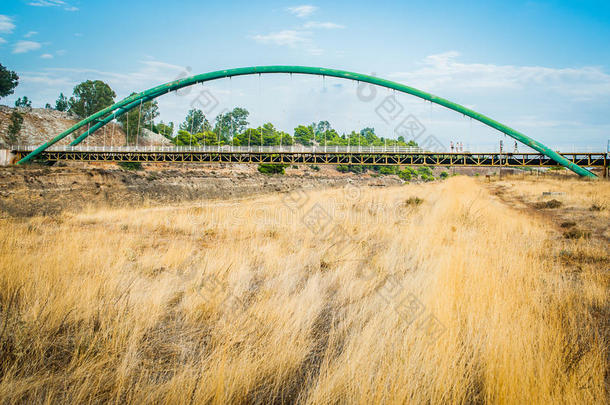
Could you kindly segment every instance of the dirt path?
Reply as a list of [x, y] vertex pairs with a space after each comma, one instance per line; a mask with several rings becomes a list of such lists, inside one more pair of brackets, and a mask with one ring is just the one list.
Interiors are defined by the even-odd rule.
[[602, 183], [598, 185], [594, 183], [587, 183], [593, 194], [596, 187], [600, 187], [598, 198], [593, 198], [590, 202], [573, 200], [568, 193], [569, 185], [554, 181], [547, 183], [543, 180], [537, 184], [540, 190], [546, 189], [548, 191], [536, 192], [525, 182], [511, 181], [484, 183], [487, 189], [504, 203], [515, 209], [548, 221], [568, 239], [591, 238], [610, 245], [610, 225], [608, 218], [609, 203], [607, 199], [608, 185]]

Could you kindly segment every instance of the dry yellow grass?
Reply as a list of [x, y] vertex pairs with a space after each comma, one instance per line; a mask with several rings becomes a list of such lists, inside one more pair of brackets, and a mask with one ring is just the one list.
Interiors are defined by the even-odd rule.
[[[567, 241], [545, 221], [508, 207], [472, 179], [458, 177], [441, 183], [380, 189], [309, 191], [305, 197], [300, 193], [159, 209], [100, 209], [62, 217], [0, 221], [0, 397], [4, 402], [227, 403], [602, 403], [607, 401], [609, 284], [607, 251], [586, 241]], [[602, 261], [580, 273], [571, 271], [561, 252], [567, 248], [593, 255]], [[577, 183], [607, 205], [610, 192], [596, 183]]]

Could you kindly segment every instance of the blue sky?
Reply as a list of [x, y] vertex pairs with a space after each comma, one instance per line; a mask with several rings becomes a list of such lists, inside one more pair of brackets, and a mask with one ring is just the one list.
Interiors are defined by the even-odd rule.
[[[15, 95], [0, 101], [11, 106], [16, 97], [27, 95], [38, 107], [55, 100], [60, 91], [68, 95], [76, 84], [85, 79], [104, 79], [121, 97], [185, 75], [233, 67], [278, 64], [320, 66], [374, 74], [416, 87], [470, 107], [550, 145], [566, 149], [575, 146], [604, 147], [610, 134], [610, 1], [513, 1], [509, 2], [411, 1], [336, 1], [332, 2], [240, 1], [211, 2], [121, 1], [90, 2], [70, 0], [7, 0], [0, 7], [0, 63], [18, 72], [22, 79]], [[180, 121], [203, 90], [219, 103], [207, 113], [212, 118], [227, 107], [244, 106], [252, 112], [251, 123], [271, 121], [290, 133], [296, 124], [328, 119], [340, 132], [373, 125], [379, 134], [392, 137], [395, 124], [378, 115], [379, 105], [389, 93], [380, 90], [373, 102], [360, 101], [354, 84], [342, 80], [283, 76], [224, 80], [158, 99], [164, 121]], [[408, 96], [398, 95], [398, 102], [443, 142], [458, 141], [477, 146], [496, 145], [501, 135], [465, 118]]]

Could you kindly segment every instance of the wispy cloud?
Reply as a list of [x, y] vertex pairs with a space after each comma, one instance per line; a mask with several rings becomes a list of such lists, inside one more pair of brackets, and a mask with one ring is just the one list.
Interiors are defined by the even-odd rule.
[[77, 11], [80, 10], [76, 7], [71, 5], [65, 1], [61, 0], [35, 0], [29, 2], [28, 5], [38, 7], [61, 7], [67, 11]]
[[310, 5], [301, 5], [299, 6], [289, 7], [288, 6], [287, 11], [296, 16], [300, 18], [305, 18], [309, 16], [319, 9], [318, 8], [318, 7]]
[[331, 22], [322, 22], [310, 21], [304, 24], [304, 29], [343, 29], [346, 27], [345, 26]]
[[8, 34], [12, 33], [16, 26], [13, 22], [12, 18], [9, 17], [5, 15], [0, 15], [0, 33]]
[[40, 43], [33, 41], [26, 41], [20, 40], [22, 41], [18, 41], [15, 45], [12, 53], [15, 54], [27, 53], [28, 52], [40, 49], [42, 45]]
[[44, 53], [46, 54], [42, 54], [41, 57], [43, 59], [53, 59], [53, 55], [52, 54]]
[[177, 74], [185, 69], [180, 66], [152, 60], [154, 61], [141, 61], [142, 67], [137, 71], [126, 73], [114, 72], [83, 68], [55, 68], [47, 69], [41, 72], [29, 72], [25, 77], [24, 81], [34, 82], [51, 78], [56, 81], [76, 84], [86, 78], [93, 76], [108, 83], [118, 92], [125, 92], [127, 94], [135, 88], [140, 88], [151, 87], [165, 81], [169, 81], [175, 79]]
[[4, 38], [0, 37], [0, 45], [5, 44], [7, 42]]
[[287, 46], [291, 48], [299, 48], [311, 55], [317, 56], [322, 54], [323, 50], [314, 43], [311, 38], [311, 32], [299, 30], [282, 30], [284, 31], [275, 32], [263, 35], [259, 35], [251, 36], [250, 38], [261, 44], [269, 44], [279, 46]]
[[305, 43], [309, 41], [309, 33], [303, 31], [289, 30], [285, 30], [277, 32], [271, 33], [264, 35], [256, 35], [251, 38], [260, 43], [294, 47], [296, 45]]
[[538, 66], [524, 66], [465, 63], [458, 61], [459, 53], [454, 51], [431, 55], [425, 58], [421, 68], [408, 72], [397, 72], [390, 74], [390, 77], [402, 79], [413, 85], [432, 90], [461, 89], [502, 89], [521, 90], [531, 88], [535, 86], [543, 87], [546, 92], [554, 92], [577, 97], [591, 97], [601, 95], [610, 95], [610, 76], [598, 67], [562, 68], [553, 68]]
[[31, 37], [36, 35], [39, 33], [36, 31], [29, 31], [28, 33], [24, 35], [24, 38], [31, 38]]

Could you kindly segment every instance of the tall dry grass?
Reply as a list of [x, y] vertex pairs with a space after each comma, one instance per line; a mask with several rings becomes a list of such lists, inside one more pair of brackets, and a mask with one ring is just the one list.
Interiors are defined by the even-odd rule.
[[[556, 232], [543, 221], [507, 207], [472, 179], [454, 178], [442, 183], [382, 189], [310, 191], [306, 196], [269, 196], [230, 202], [203, 202], [199, 205], [148, 209], [127, 208], [0, 222], [0, 398], [7, 403], [94, 402], [169, 403], [602, 403], [607, 400], [608, 342], [601, 313], [608, 314], [609, 290], [608, 277], [585, 277], [569, 272], [558, 251]], [[310, 231], [301, 220], [311, 224], [312, 212], [321, 214]]]

